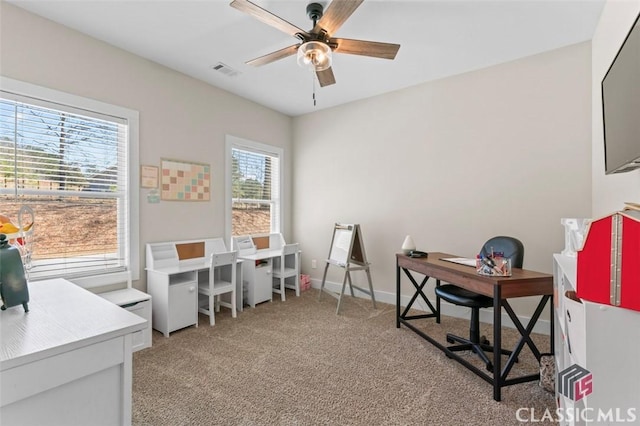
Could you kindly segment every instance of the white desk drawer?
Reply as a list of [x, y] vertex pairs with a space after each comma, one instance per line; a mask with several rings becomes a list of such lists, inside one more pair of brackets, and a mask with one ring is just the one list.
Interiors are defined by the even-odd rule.
[[151, 296], [131, 288], [98, 294], [103, 298], [110, 301], [135, 314], [147, 320], [147, 326], [143, 329], [132, 334], [132, 348], [133, 352], [146, 348], [151, 347], [152, 343], [152, 327], [151, 329], [152, 313]]
[[123, 306], [123, 308], [147, 320], [147, 326], [143, 329], [132, 334], [132, 348], [133, 352], [146, 348], [151, 347], [152, 343], [151, 322], [151, 303], [149, 299], [148, 301], [138, 302], [129, 306]]

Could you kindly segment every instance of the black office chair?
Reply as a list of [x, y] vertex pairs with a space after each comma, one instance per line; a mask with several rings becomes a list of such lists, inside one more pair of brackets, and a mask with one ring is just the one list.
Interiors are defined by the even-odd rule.
[[[489, 308], [493, 306], [493, 298], [475, 293], [451, 284], [446, 284], [435, 288], [436, 296], [450, 303], [471, 308], [470, 331], [469, 340], [449, 333], [446, 337], [448, 343], [460, 343], [447, 348], [452, 351], [458, 351], [471, 350], [479, 356], [485, 364], [488, 371], [493, 371], [493, 365], [484, 351], [491, 352], [495, 350], [484, 336], [480, 336], [479, 319], [479, 309], [484, 308]], [[511, 259], [511, 266], [515, 268], [522, 268], [524, 253], [523, 244], [516, 238], [505, 236], [499, 236], [489, 239], [483, 246], [479, 255], [487, 257], [494, 252], [502, 252], [505, 258]], [[501, 353], [509, 355], [511, 351], [500, 349]]]

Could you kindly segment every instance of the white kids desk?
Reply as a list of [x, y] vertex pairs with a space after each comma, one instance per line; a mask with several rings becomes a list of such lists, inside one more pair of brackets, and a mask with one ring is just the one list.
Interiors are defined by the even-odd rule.
[[284, 249], [286, 245], [282, 234], [277, 233], [232, 237], [232, 249], [238, 251], [238, 258], [244, 260], [242, 265], [244, 285], [247, 289], [247, 303], [252, 307], [259, 303], [272, 300], [272, 293], [280, 293], [283, 301], [285, 300], [284, 287], [278, 284], [286, 278], [278, 273], [281, 264], [294, 265], [295, 273], [291, 274], [292, 280], [285, 282], [284, 286], [295, 289], [299, 297], [299, 259], [300, 253], [296, 245], [296, 249], [290, 256], [294, 257], [292, 262], [287, 261]]
[[[147, 292], [152, 295], [152, 327], [161, 332], [167, 337], [173, 331], [193, 325], [198, 326], [198, 283], [208, 281], [211, 254], [224, 252], [228, 251], [222, 237], [209, 239], [150, 243], [146, 245]], [[243, 300], [243, 283], [241, 263], [239, 260], [236, 267], [236, 308], [242, 312]]]

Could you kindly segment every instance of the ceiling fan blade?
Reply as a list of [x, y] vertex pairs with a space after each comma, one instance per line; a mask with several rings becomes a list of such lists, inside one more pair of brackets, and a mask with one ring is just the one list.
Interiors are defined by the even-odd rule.
[[326, 9], [321, 19], [317, 22], [312, 31], [315, 34], [319, 33], [323, 28], [329, 35], [333, 35], [360, 5], [365, 0], [333, 0]]
[[334, 84], [336, 83], [334, 75], [331, 67], [330, 67], [325, 70], [321, 71], [317, 71], [316, 74], [319, 81], [321, 87], [323, 87]]
[[400, 47], [399, 44], [386, 43], [360, 40], [334, 38], [329, 41], [338, 45], [333, 52], [374, 57], [388, 59], [394, 59]]
[[296, 54], [299, 45], [296, 44], [279, 50], [257, 58], [251, 60], [246, 62], [246, 64], [254, 66], [259, 66], [267, 64], [286, 57]]
[[284, 32], [293, 36], [300, 33], [308, 36], [307, 32], [251, 2], [247, 0], [234, 0], [229, 4], [236, 9], [248, 14], [261, 21]]

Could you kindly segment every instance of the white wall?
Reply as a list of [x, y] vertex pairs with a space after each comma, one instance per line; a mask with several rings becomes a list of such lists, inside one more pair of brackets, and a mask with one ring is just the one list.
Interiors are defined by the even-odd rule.
[[[561, 251], [564, 245], [561, 217], [589, 217], [591, 208], [591, 106], [590, 43], [582, 43], [512, 62], [448, 78], [294, 119], [294, 186], [293, 190], [294, 238], [301, 242], [303, 271], [320, 280], [330, 244], [334, 222], [358, 223], [362, 225], [365, 247], [377, 291], [395, 294], [395, 253], [399, 251], [405, 235], [410, 234], [420, 250], [441, 251], [474, 258], [483, 243], [493, 235], [506, 234], [521, 238], [525, 247], [525, 269], [552, 272], [552, 254]], [[525, 317], [533, 313], [532, 300], [515, 305]], [[340, 271], [334, 268], [328, 278], [341, 283]], [[318, 269], [311, 269], [311, 259], [318, 259]]]
[[[291, 119], [286, 116], [89, 37], [0, 1], [0, 72], [7, 77], [137, 110], [140, 114], [140, 164], [159, 166], [161, 157], [210, 163], [212, 167], [212, 200], [208, 202], [163, 202], [151, 205], [146, 202], [147, 189], [140, 193], [140, 212], [141, 264], [144, 268], [144, 244], [148, 242], [224, 236], [224, 171], [225, 133], [247, 139], [278, 146], [288, 150], [291, 146]], [[290, 159], [284, 166], [286, 181], [291, 181]], [[285, 202], [283, 215], [288, 219], [291, 213], [290, 202]], [[141, 270], [142, 281], [135, 284], [140, 288], [145, 289], [145, 273]], [[285, 200], [290, 200], [290, 185], [285, 186]], [[290, 221], [286, 219], [284, 232], [288, 234]]]
[[[604, 175], [604, 145], [601, 96], [601, 82], [640, 11], [640, 0], [617, 0], [607, 2], [603, 10], [600, 21], [592, 41], [592, 123], [593, 127], [592, 136], [592, 183], [593, 187], [592, 208], [592, 214], [594, 218], [601, 217], [623, 209], [625, 202], [633, 202], [640, 203], [640, 170], [620, 174], [610, 175]], [[638, 141], [640, 145], [640, 134]]]

